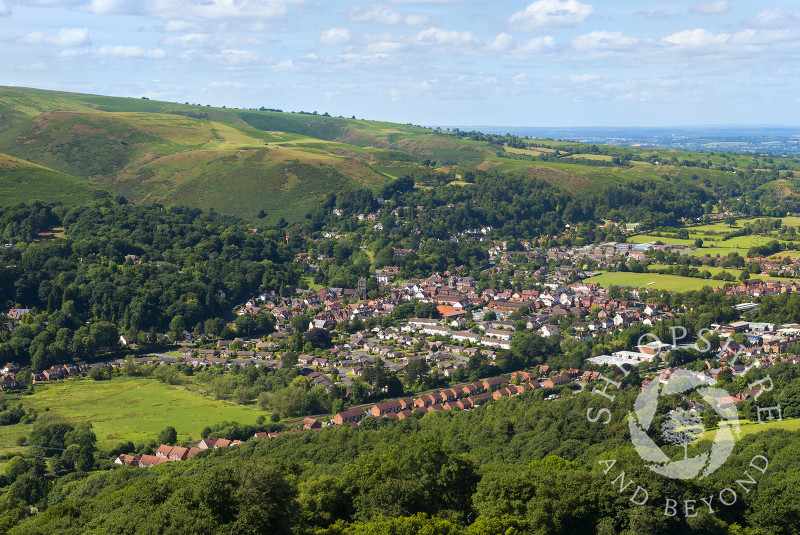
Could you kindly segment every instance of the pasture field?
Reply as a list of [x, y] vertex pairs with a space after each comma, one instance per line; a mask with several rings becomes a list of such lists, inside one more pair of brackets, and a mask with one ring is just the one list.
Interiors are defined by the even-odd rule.
[[681, 277], [679, 276], [644, 273], [616, 272], [607, 272], [600, 275], [586, 279], [585, 282], [596, 284], [603, 287], [608, 287], [612, 285], [623, 286], [633, 286], [643, 289], [662, 289], [672, 291], [689, 291], [702, 289], [705, 285], [715, 288], [725, 285], [724, 281], [707, 280], [696, 278]]
[[[24, 408], [35, 408], [41, 416], [46, 411], [59, 415], [71, 422], [91, 421], [98, 440], [98, 449], [107, 450], [122, 441], [130, 440], [137, 444], [155, 439], [156, 435], [166, 427], [172, 425], [177, 430], [179, 441], [199, 439], [202, 428], [227, 420], [254, 425], [259, 415], [265, 414], [254, 406], [248, 407], [209, 398], [182, 388], [168, 385], [149, 378], [118, 377], [105, 381], [95, 381], [83, 379], [36, 387], [34, 395], [10, 394], [6, 398], [12, 406], [20, 401]], [[7, 452], [23, 449], [16, 446], [17, 437], [28, 436], [34, 424], [17, 424], [0, 428], [0, 452]]]
[[633, 243], [649, 243], [659, 241], [665, 244], [672, 245], [680, 245], [693, 246], [694, 240], [692, 239], [685, 239], [665, 237], [656, 236], [654, 235], [645, 234], [643, 235], [638, 235], [628, 238], [628, 242]]
[[[745, 419], [739, 419], [739, 435], [734, 438], [740, 439], [749, 434], [761, 432], [776, 429], [780, 430], [797, 431], [800, 427], [800, 418], [788, 418], [790, 419], [764, 421], [763, 424]], [[708, 439], [709, 440], [714, 440], [717, 430], [710, 430], [703, 433], [699, 436], [700, 440]]]

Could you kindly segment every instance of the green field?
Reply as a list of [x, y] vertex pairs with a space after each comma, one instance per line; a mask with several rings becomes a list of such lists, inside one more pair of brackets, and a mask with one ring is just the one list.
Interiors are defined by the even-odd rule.
[[608, 272], [585, 280], [585, 282], [596, 284], [606, 288], [612, 285], [637, 287], [641, 289], [662, 289], [672, 291], [687, 291], [698, 290], [706, 286], [716, 288], [725, 285], [724, 281], [707, 280], [669, 275], [643, 273], [617, 272]]
[[[157, 434], [167, 426], [174, 426], [178, 433], [179, 440], [199, 439], [202, 428], [227, 420], [253, 425], [260, 414], [265, 414], [254, 407], [247, 407], [213, 399], [150, 379], [118, 377], [107, 381], [77, 380], [36, 387], [35, 395], [29, 396], [10, 394], [6, 398], [12, 406], [19, 399], [26, 409], [32, 407], [42, 414], [49, 408], [49, 412], [62, 416], [71, 422], [90, 421], [93, 425], [100, 449], [107, 449], [124, 440], [130, 440], [137, 444], [154, 440]], [[17, 437], [28, 435], [32, 425], [17, 424], [0, 428], [0, 452], [15, 451]]]
[[[746, 419], [739, 420], [739, 435], [736, 439], [740, 439], [746, 435], [775, 429], [793, 431], [800, 429], [800, 418], [791, 418], [789, 419], [764, 421], [763, 423], [754, 422]], [[713, 440], [716, 435], [716, 430], [712, 430], [703, 432], [698, 439], [706, 439]]]
[[652, 235], [638, 235], [629, 237], [627, 242], [634, 243], [644, 243], [661, 242], [668, 245], [685, 245], [691, 247], [694, 245], [694, 240], [681, 239], [677, 238], [663, 237]]

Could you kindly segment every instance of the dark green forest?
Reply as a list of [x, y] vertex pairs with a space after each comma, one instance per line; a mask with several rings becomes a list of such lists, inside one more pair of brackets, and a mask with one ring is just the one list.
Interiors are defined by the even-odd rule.
[[[5, 475], [14, 480], [2, 498], [1, 526], [10, 534], [60, 533], [192, 533], [213, 532], [311, 534], [435, 534], [714, 533], [791, 534], [800, 529], [796, 464], [800, 441], [796, 433], [772, 431], [750, 435], [739, 441], [727, 464], [706, 479], [683, 482], [659, 477], [645, 468], [630, 443], [625, 419], [639, 388], [617, 392], [615, 404], [601, 403], [589, 392], [554, 402], [543, 402], [540, 393], [522, 395], [466, 412], [431, 413], [397, 422], [381, 422], [375, 430], [330, 429], [245, 442], [240, 446], [203, 453], [190, 461], [145, 469], [126, 467], [73, 472], [56, 480], [41, 481], [42, 459], [35, 457]], [[586, 419], [587, 408], [606, 405], [612, 412], [611, 424], [591, 423]], [[738, 490], [736, 503], [721, 506], [719, 493], [728, 487]], [[66, 432], [67, 440], [78, 452], [85, 429]], [[749, 466], [758, 454], [769, 459], [763, 474]], [[631, 502], [637, 487], [645, 489], [649, 499], [641, 506]], [[41, 513], [24, 521], [24, 503], [37, 504]], [[677, 502], [676, 516], [665, 515], [667, 498]], [[741, 488], [736, 483], [747, 469], [754, 481]], [[711, 502], [713, 516], [701, 498]], [[730, 494], [722, 494], [722, 501], [731, 502]]]

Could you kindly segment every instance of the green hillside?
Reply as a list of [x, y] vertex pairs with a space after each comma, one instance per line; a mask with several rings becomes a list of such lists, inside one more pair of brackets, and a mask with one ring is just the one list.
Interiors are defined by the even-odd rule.
[[105, 193], [102, 188], [87, 181], [4, 154], [0, 153], [0, 206], [8, 206], [37, 200], [51, 202], [61, 202], [67, 204], [79, 204]]
[[[598, 192], [615, 185], [643, 181], [664, 182], [709, 190], [728, 188], [739, 172], [764, 175], [755, 177], [756, 194], [782, 199], [794, 196], [799, 184], [792, 174], [800, 169], [797, 160], [783, 160], [779, 168], [770, 159], [722, 153], [696, 153], [627, 147], [589, 146], [576, 143], [434, 130], [416, 126], [313, 114], [222, 108], [199, 105], [7, 87], [0, 87], [0, 152], [85, 180], [134, 202], [158, 202], [166, 204], [189, 204], [254, 221], [260, 213], [273, 223], [283, 216], [289, 222], [298, 221], [327, 194], [363, 186], [377, 193], [386, 184], [405, 175], [429, 176], [433, 170], [458, 178], [471, 171], [506, 173], [541, 179], [571, 193]], [[13, 199], [32, 199], [40, 193], [34, 188], [24, 188]], [[727, 193], [737, 196], [735, 187]]]

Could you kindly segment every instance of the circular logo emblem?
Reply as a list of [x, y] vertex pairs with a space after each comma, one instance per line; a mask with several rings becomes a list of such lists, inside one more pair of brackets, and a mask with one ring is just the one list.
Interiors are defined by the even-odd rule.
[[[665, 384], [657, 380], [651, 382], [642, 391], [637, 398], [629, 418], [629, 427], [632, 441], [638, 454], [652, 471], [673, 479], [690, 479], [698, 476], [702, 478], [711, 474], [723, 464], [731, 453], [735, 444], [734, 433], [738, 434], [738, 412], [728, 393], [722, 389], [711, 387], [696, 375], [681, 370], [672, 374]], [[698, 410], [675, 409], [669, 412], [658, 430], [652, 429], [660, 397], [675, 394], [686, 394], [694, 389], [704, 401], [704, 411], [714, 411], [721, 417], [711, 450], [688, 457], [688, 446], [703, 430], [702, 419]], [[659, 431], [666, 443], [684, 447], [684, 459], [671, 460], [649, 435]]]

